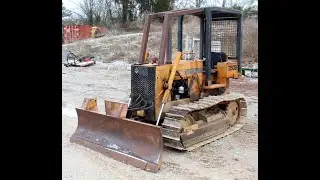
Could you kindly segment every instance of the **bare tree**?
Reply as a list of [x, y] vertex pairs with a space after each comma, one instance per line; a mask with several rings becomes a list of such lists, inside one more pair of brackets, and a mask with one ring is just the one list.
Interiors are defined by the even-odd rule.
[[174, 9], [182, 9], [187, 8], [194, 7], [194, 3], [196, 3], [196, 1], [181, 0], [176, 0], [175, 2]]
[[196, 4], [195, 2], [196, 5], [195, 6], [199, 8], [200, 6], [201, 8], [201, 4], [202, 6], [205, 1], [206, 0], [204, 0], [196, 0]]
[[102, 20], [107, 21], [108, 20], [113, 21], [114, 17], [113, 19], [113, 14], [111, 9], [112, 7], [112, 1], [110, 0], [105, 0], [105, 7], [104, 8], [107, 14], [107, 16]]
[[81, 13], [75, 12], [74, 13], [78, 15], [81, 19], [90, 25], [93, 25], [93, 16], [94, 16], [93, 12], [94, 0], [83, 0], [78, 3], [77, 2], [77, 7], [78, 5], [80, 12], [81, 10]]
[[73, 13], [69, 10], [62, 4], [62, 18], [66, 17], [70, 17], [72, 14]]
[[111, 9], [116, 9], [115, 6], [114, 0], [81, 0], [80, 2], [76, 3], [80, 12], [81, 13], [75, 12], [74, 13], [78, 15], [79, 18], [87, 24], [92, 25], [98, 25], [102, 23], [106, 23], [108, 21], [113, 21], [114, 17], [114, 13]]
[[226, 0], [223, 0], [222, 3], [222, 7], [225, 7], [226, 5]]

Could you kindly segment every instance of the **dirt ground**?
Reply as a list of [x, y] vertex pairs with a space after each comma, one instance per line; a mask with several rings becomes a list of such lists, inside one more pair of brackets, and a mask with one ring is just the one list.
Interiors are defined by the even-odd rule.
[[62, 175], [63, 179], [127, 179], [167, 179], [214, 180], [243, 180], [248, 179], [253, 180], [258, 179], [258, 96], [257, 88], [258, 80], [246, 78], [231, 81], [231, 91], [241, 92], [247, 96], [248, 108], [248, 117], [247, 124], [240, 130], [224, 138], [190, 152], [183, 153], [165, 149], [163, 155], [163, 165], [161, 170], [157, 173], [152, 173], [130, 166], [78, 145], [70, 143], [69, 140], [76, 128], [77, 124], [77, 116], [74, 108], [82, 103], [84, 97], [98, 97], [99, 107], [105, 98], [128, 99], [130, 91], [130, 65], [122, 61], [115, 61], [110, 63], [97, 62], [94, 66], [84, 68], [62, 67], [62, 88], [63, 94], [62, 101], [62, 136], [62, 161], [63, 171]]

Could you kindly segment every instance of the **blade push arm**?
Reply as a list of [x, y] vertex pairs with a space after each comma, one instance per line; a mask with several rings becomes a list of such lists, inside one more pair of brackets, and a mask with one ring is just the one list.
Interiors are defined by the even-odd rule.
[[164, 105], [168, 100], [170, 94], [171, 88], [172, 90], [172, 85], [176, 72], [177, 66], [178, 66], [182, 56], [182, 52], [178, 52], [171, 70], [168, 82], [168, 87], [165, 92], [162, 100], [162, 103], [159, 115], [158, 116], [156, 124], [157, 126], [159, 123], [160, 119], [164, 106]]
[[182, 53], [180, 52], [179, 51], [176, 57], [171, 71], [168, 82], [168, 87], [165, 92], [162, 100], [162, 103], [166, 103], [168, 100], [169, 95], [172, 88], [172, 84], [176, 73], [177, 66], [178, 66], [181, 59]]

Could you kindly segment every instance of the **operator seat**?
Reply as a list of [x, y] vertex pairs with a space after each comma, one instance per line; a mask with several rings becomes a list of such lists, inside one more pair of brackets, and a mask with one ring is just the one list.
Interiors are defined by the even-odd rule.
[[[211, 52], [211, 66], [213, 70], [214, 66], [216, 66], [218, 62], [226, 62], [228, 58], [229, 57], [225, 54], [227, 53], [221, 52]], [[204, 64], [206, 63], [205, 61]]]

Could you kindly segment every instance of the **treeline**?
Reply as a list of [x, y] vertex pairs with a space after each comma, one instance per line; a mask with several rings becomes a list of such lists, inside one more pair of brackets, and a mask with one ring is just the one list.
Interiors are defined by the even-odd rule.
[[238, 3], [235, 3], [231, 0], [210, 0], [212, 1], [206, 0], [80, 0], [77, 4], [77, 9], [72, 11], [67, 9], [63, 6], [62, 11], [63, 23], [68, 24], [78, 24], [99, 25], [110, 26], [110, 24], [119, 23], [123, 25], [132, 22], [142, 19], [143, 15], [147, 13], [152, 13], [177, 9], [197, 7], [212, 6], [227, 7], [242, 10], [244, 11], [244, 16], [247, 17], [251, 15], [257, 15], [258, 12], [257, 7], [255, 4], [257, 0], [243, 0], [242, 4]]

